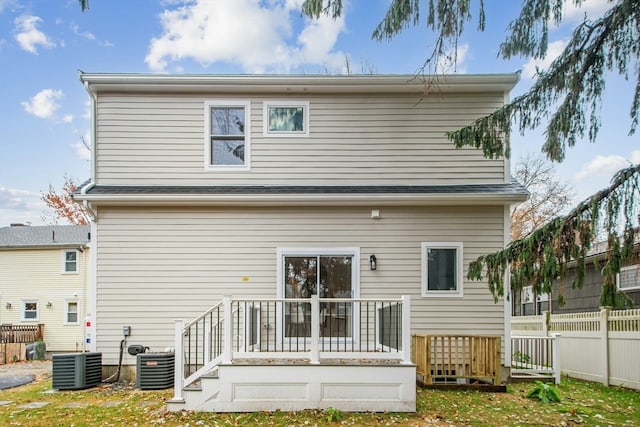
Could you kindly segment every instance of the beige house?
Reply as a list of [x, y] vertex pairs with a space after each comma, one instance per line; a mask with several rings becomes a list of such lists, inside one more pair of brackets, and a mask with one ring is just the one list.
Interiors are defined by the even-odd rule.
[[[94, 215], [95, 300], [94, 349], [103, 353], [103, 364], [117, 366], [124, 326], [131, 326], [127, 344], [141, 344], [156, 352], [176, 347], [176, 395], [171, 409], [233, 410], [286, 409], [333, 406], [347, 410], [411, 410], [415, 410], [415, 367], [410, 362], [410, 333], [508, 336], [509, 307], [494, 303], [485, 283], [465, 280], [468, 263], [480, 255], [502, 248], [509, 237], [509, 207], [526, 199], [526, 190], [510, 178], [508, 160], [485, 158], [476, 148], [455, 149], [445, 135], [504, 104], [518, 74], [444, 76], [429, 90], [412, 76], [253, 76], [97, 74], [80, 75], [92, 99], [94, 147], [92, 179], [75, 195]], [[231, 374], [223, 369], [257, 355], [291, 357], [298, 355], [323, 370], [324, 381], [311, 374], [295, 374], [290, 383], [279, 370], [277, 380], [263, 372]], [[380, 356], [414, 370], [370, 373], [351, 368], [346, 376], [325, 364], [326, 359]], [[219, 373], [219, 382], [193, 399], [187, 386], [211, 370]], [[137, 361], [125, 352], [123, 364], [133, 366]], [[246, 369], [260, 368], [249, 361]]]
[[49, 353], [74, 352], [88, 348], [85, 317], [92, 311], [90, 289], [90, 226], [39, 226], [14, 225], [0, 229], [0, 321], [4, 335], [39, 325], [43, 327], [44, 340]]

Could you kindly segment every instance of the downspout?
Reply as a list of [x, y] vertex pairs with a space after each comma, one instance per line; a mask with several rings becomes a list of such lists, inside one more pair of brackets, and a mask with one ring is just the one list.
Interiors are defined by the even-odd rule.
[[[85, 317], [83, 320], [85, 323], [85, 346], [87, 343], [87, 338], [89, 338], [89, 350], [93, 352], [97, 351], [97, 328], [96, 324], [97, 318], [97, 255], [98, 248], [97, 235], [97, 213], [92, 207], [86, 198], [83, 202], [83, 207], [92, 215], [90, 243], [91, 247], [89, 261], [91, 271], [90, 288], [91, 312], [87, 313], [87, 305], [85, 301]], [[96, 185], [97, 129], [97, 98], [96, 94], [92, 89], [88, 81], [83, 81], [86, 90], [90, 97], [91, 119], [91, 128], [90, 132], [91, 138], [91, 175], [89, 183], [81, 188], [80, 194], [84, 196]], [[80, 79], [82, 80], [83, 72], [80, 70]], [[87, 322], [91, 323], [87, 327]]]

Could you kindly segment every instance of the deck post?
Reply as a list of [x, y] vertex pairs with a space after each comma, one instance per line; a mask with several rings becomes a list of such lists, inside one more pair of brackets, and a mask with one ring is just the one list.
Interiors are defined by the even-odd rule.
[[183, 392], [184, 378], [184, 360], [183, 341], [184, 321], [181, 319], [176, 319], [174, 324], [175, 326], [175, 345], [174, 354], [175, 358], [174, 365], [174, 394], [173, 401], [183, 401], [182, 390]]
[[317, 294], [311, 296], [311, 341], [310, 364], [319, 364], [319, 338], [320, 318], [319, 303], [319, 299]]
[[403, 353], [402, 362], [404, 364], [411, 364], [411, 311], [410, 296], [406, 295], [402, 295], [402, 349]]
[[551, 333], [552, 357], [552, 362], [554, 377], [555, 384], [560, 384], [561, 380], [560, 354], [560, 339], [559, 339], [561, 335], [557, 333]]
[[233, 326], [232, 305], [232, 301], [230, 296], [224, 296], [223, 299], [224, 320], [223, 331], [223, 340], [222, 363], [230, 364], [232, 360], [233, 340]]

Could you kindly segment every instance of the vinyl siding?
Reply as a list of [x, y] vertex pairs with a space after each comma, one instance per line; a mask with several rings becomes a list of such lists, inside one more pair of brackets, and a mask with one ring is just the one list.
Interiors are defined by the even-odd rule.
[[271, 185], [289, 184], [293, 181], [299, 184], [330, 185], [339, 183], [348, 185], [435, 184], [475, 184], [504, 182], [504, 160], [485, 159], [480, 151], [472, 148], [455, 149], [445, 136], [445, 132], [454, 130], [493, 110], [503, 104], [504, 93], [433, 93], [421, 99], [415, 94], [403, 95], [313, 96], [290, 99], [310, 102], [310, 133], [309, 137], [263, 137], [263, 102], [271, 100], [282, 100], [282, 97], [246, 97], [251, 103], [251, 171], [225, 172], [205, 171], [205, 157], [204, 100], [223, 98], [219, 96], [188, 95], [144, 96], [105, 94], [99, 96], [97, 106], [96, 182], [103, 185], [214, 185], [223, 181], [226, 185], [250, 184]]
[[[122, 325], [132, 326], [132, 335], [127, 342], [143, 344], [158, 352], [174, 345], [173, 324], [175, 319], [190, 320], [220, 301], [224, 295], [248, 297], [276, 297], [277, 247], [360, 247], [360, 298], [396, 298], [404, 294], [411, 295], [413, 332], [432, 333], [504, 335], [503, 304], [494, 304], [486, 283], [465, 281], [463, 298], [421, 298], [421, 242], [461, 241], [464, 245], [464, 270], [466, 275], [468, 263], [480, 255], [503, 246], [503, 206], [381, 208], [381, 219], [371, 219], [371, 209], [354, 207], [294, 208], [100, 208], [98, 227], [97, 299], [101, 302], [96, 314], [98, 351], [103, 352], [105, 364], [116, 364]], [[377, 255], [379, 269], [370, 272], [368, 262], [369, 254]], [[125, 354], [125, 364], [134, 364], [136, 359]]]
[[[0, 250], [0, 319], [0, 323], [21, 325], [34, 324], [44, 324], [44, 339], [48, 352], [73, 352], [82, 350], [85, 337], [84, 321], [86, 312], [92, 312], [88, 291], [90, 278], [89, 265], [89, 248], [78, 254], [77, 274], [62, 273], [62, 255], [65, 250], [71, 250], [75, 248], [53, 248], [51, 249], [22, 249]], [[37, 301], [39, 319], [35, 321], [22, 321], [22, 300]], [[66, 300], [77, 300], [79, 305], [78, 324], [65, 324]], [[6, 302], [11, 302], [12, 308], [6, 309]], [[46, 307], [47, 301], [53, 303], [50, 308]]]

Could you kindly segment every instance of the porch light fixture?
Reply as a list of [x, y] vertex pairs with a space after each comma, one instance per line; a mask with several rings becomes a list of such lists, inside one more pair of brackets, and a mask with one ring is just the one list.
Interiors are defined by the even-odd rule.
[[50, 301], [46, 303], [46, 307], [49, 308], [53, 307], [52, 306], [52, 302]]
[[370, 270], [376, 270], [377, 268], [377, 260], [376, 256], [372, 254], [369, 259], [370, 263]]
[[5, 307], [7, 308], [5, 309], [11, 309], [12, 305], [11, 302], [7, 302]]

